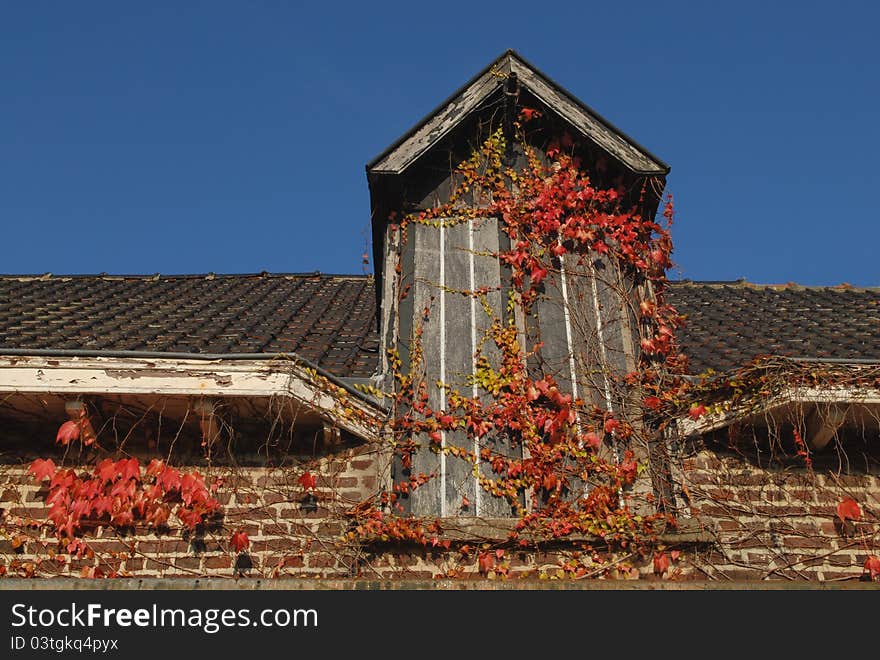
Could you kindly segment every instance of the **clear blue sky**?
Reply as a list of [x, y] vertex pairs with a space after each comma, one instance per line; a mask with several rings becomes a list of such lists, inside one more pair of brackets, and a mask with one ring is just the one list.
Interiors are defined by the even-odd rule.
[[148, 2], [8, 2], [0, 10], [0, 273], [302, 272], [361, 272], [360, 256], [368, 239], [369, 203], [364, 164], [506, 48], [513, 48], [672, 166], [669, 187], [678, 202], [674, 277], [880, 286], [878, 194], [880, 190], [880, 86], [876, 3], [674, 3], [459, 3], [448, 0], [440, 3]]

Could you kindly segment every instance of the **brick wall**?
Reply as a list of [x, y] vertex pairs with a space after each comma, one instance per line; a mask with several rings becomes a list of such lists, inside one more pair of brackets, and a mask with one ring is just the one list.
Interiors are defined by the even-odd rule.
[[[684, 506], [705, 525], [716, 531], [718, 543], [689, 553], [688, 558], [693, 564], [693, 576], [735, 580], [788, 579], [829, 581], [859, 579], [867, 555], [880, 553], [880, 526], [876, 515], [880, 510], [880, 477], [870, 474], [848, 474], [818, 467], [791, 466], [772, 468], [758, 466], [744, 457], [703, 449], [683, 460], [681, 478]], [[845, 497], [853, 497], [862, 508], [862, 520], [843, 524], [837, 517], [836, 506]]]
[[[349, 522], [343, 512], [370, 496], [375, 495], [387, 470], [387, 454], [377, 448], [362, 445], [320, 460], [310, 468], [318, 475], [317, 490], [307, 492], [299, 482], [303, 469], [177, 467], [198, 470], [207, 477], [223, 477], [224, 483], [217, 494], [223, 513], [222, 522], [192, 535], [172, 518], [165, 534], [140, 526], [123, 534], [109, 527], [97, 528], [82, 535], [95, 556], [75, 558], [66, 553], [48, 528], [23, 528], [16, 521], [45, 521], [47, 488], [36, 483], [27, 472], [28, 460], [0, 466], [0, 506], [4, 510], [0, 530], [0, 562], [9, 576], [80, 577], [97, 568], [100, 574], [152, 578], [235, 577], [277, 577], [398, 579], [467, 578], [487, 575], [491, 578], [524, 577], [554, 579], [603, 575], [622, 579], [653, 578], [651, 557], [616, 555], [582, 542], [561, 544], [535, 553], [508, 548], [499, 553], [483, 539], [455, 543], [449, 548], [383, 543], [367, 546], [345, 539]], [[236, 553], [230, 546], [231, 532], [241, 529], [249, 535], [250, 545], [246, 553]], [[480, 554], [491, 554], [491, 571], [480, 566]]]
[[[302, 468], [272, 469], [253, 467], [198, 469], [207, 476], [223, 476], [224, 482], [218, 493], [223, 513], [222, 522], [193, 535], [174, 523], [165, 534], [140, 527], [123, 534], [105, 526], [83, 536], [95, 556], [71, 559], [47, 528], [20, 528], [14, 520], [45, 520], [45, 491], [26, 473], [28, 461], [0, 466], [0, 562], [9, 575], [64, 576], [78, 577], [97, 567], [101, 573], [145, 577], [218, 577], [399, 578], [474, 577], [480, 575], [479, 555], [492, 552], [492, 577], [659, 579], [652, 574], [652, 557], [609, 553], [599, 546], [577, 541], [527, 553], [510, 547], [496, 557], [495, 547], [477, 540], [455, 543], [450, 549], [383, 544], [366, 546], [346, 540], [347, 509], [376, 493], [387, 470], [387, 456], [375, 447], [361, 445], [320, 460], [310, 468], [319, 475], [316, 492], [306, 492], [299, 480]], [[684, 509], [717, 535], [717, 543], [666, 543], [665, 551], [680, 550], [682, 556], [671, 564], [667, 579], [759, 580], [764, 579], [837, 580], [859, 579], [866, 556], [880, 552], [880, 531], [875, 514], [880, 508], [880, 477], [868, 474], [852, 475], [790, 467], [782, 469], [761, 468], [743, 458], [703, 449], [684, 459], [680, 475]], [[836, 518], [836, 505], [845, 496], [853, 497], [862, 506], [864, 520], [844, 525]], [[249, 534], [250, 546], [246, 553], [236, 553], [230, 546], [231, 532], [240, 529]]]
[[[46, 486], [41, 488], [27, 472], [27, 462], [0, 466], [0, 508], [4, 509], [0, 529], [0, 561], [12, 575], [14, 567], [36, 562], [36, 575], [80, 575], [87, 567], [100, 567], [101, 572], [153, 577], [234, 576], [319, 575], [347, 576], [356, 557], [337, 542], [345, 531], [343, 511], [377, 491], [381, 474], [381, 461], [377, 449], [363, 445], [323, 459], [310, 467], [318, 474], [317, 489], [307, 492], [298, 480], [304, 469], [271, 469], [254, 467], [214, 468], [180, 466], [182, 470], [196, 469], [207, 477], [223, 477], [223, 483], [216, 495], [221, 505], [222, 520], [193, 535], [172, 517], [166, 534], [138, 526], [124, 534], [106, 526], [83, 534], [83, 538], [96, 555], [92, 558], [70, 558], [60, 547], [49, 529], [22, 528], [13, 521], [46, 520]], [[230, 547], [231, 532], [241, 529], [251, 538], [248, 553], [236, 554]], [[56, 559], [47, 558], [61, 549]]]

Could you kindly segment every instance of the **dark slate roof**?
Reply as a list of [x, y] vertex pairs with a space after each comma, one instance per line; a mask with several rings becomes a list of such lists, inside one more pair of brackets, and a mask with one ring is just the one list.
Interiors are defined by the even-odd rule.
[[708, 368], [725, 371], [744, 364], [758, 355], [779, 355], [797, 358], [844, 360], [872, 360], [880, 362], [880, 289], [860, 289], [844, 285], [833, 287], [803, 287], [795, 285], [758, 285], [745, 282], [682, 282], [671, 283], [667, 300], [686, 316], [686, 326], [678, 334], [683, 351], [689, 358], [691, 373], [700, 373]]
[[[118, 276], [0, 276], [0, 349], [55, 349], [95, 351], [140, 351], [209, 354], [296, 354], [342, 378], [366, 378], [373, 374], [378, 364], [378, 339], [375, 328], [375, 302], [372, 277], [316, 274], [262, 274], [256, 275]], [[743, 282], [682, 282], [672, 282], [667, 299], [688, 319], [679, 337], [694, 374], [711, 367], [719, 372], [741, 366], [758, 355], [769, 354], [803, 358], [880, 361], [880, 289], [756, 285]]]
[[378, 363], [378, 339], [375, 329], [375, 302], [372, 279], [361, 276], [336, 276], [317, 274], [263, 274], [257, 275], [145, 276], [0, 276], [0, 348], [33, 349], [67, 349], [97, 351], [137, 351], [224, 354], [294, 353], [340, 377], [370, 377]]

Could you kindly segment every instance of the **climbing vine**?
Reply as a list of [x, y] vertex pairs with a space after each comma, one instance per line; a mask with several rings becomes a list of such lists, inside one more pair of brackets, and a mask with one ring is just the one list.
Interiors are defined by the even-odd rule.
[[[669, 231], [673, 218], [672, 199], [666, 200], [662, 224], [641, 215], [638, 208], [624, 208], [625, 190], [597, 187], [581, 167], [570, 136], [563, 135], [540, 152], [524, 138], [528, 123], [540, 117], [539, 110], [522, 108], [512, 136], [497, 128], [455, 172], [457, 184], [446, 203], [401, 218], [397, 227], [405, 241], [413, 225], [443, 228], [481, 218], [497, 218], [511, 245], [492, 256], [511, 270], [506, 315], [490, 306], [487, 287], [454, 292], [477, 300], [489, 319], [469, 383], [477, 392], [464, 392], [448, 383], [438, 383], [445, 393], [446, 407], [430, 406], [429, 385], [423, 377], [422, 331], [431, 310], [424, 308], [423, 323], [415, 328], [406, 370], [400, 356], [392, 351], [390, 362], [395, 379], [392, 439], [406, 478], [401, 479], [370, 508], [359, 508], [354, 536], [404, 539], [434, 546], [443, 538], [443, 525], [450, 521], [407, 518], [401, 502], [438, 475], [413, 472], [413, 455], [421, 446], [468, 462], [484, 494], [504, 500], [517, 517], [509, 536], [498, 541], [524, 548], [551, 539], [578, 537], [649, 555], [658, 530], [676, 527], [674, 515], [655, 503], [634, 501], [633, 484], [646, 470], [646, 454], [637, 455], [655, 429], [642, 412], [647, 408], [654, 414], [681, 395], [679, 381], [668, 378], [669, 368], [683, 364], [673, 336], [682, 319], [664, 300], [665, 275], [672, 248]], [[637, 306], [638, 352], [635, 371], [615, 374], [610, 364], [596, 360], [605, 377], [614, 379], [616, 399], [604, 408], [564, 390], [553, 373], [536, 360], [543, 344], [526, 345], [527, 331], [518, 320], [531, 318], [548, 277], [568, 265], [568, 276], [591, 267], [597, 257], [635, 285], [652, 292]], [[496, 570], [498, 557], [484, 549], [480, 556], [480, 571]], [[518, 168], [505, 163], [511, 150], [521, 155], [525, 165]], [[443, 443], [446, 433], [463, 434], [469, 442]], [[488, 439], [501, 439], [516, 452], [496, 450]], [[638, 391], [650, 392], [640, 404], [632, 405], [631, 398]], [[403, 264], [399, 260], [396, 269], [399, 284]]]

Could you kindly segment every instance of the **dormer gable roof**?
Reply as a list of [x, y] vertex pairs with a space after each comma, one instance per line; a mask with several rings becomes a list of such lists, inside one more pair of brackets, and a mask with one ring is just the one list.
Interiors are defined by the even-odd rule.
[[508, 50], [479, 73], [367, 165], [368, 174], [401, 174], [504, 86], [509, 74], [515, 73], [520, 86], [525, 88], [545, 106], [557, 114], [574, 129], [606, 151], [634, 173], [648, 175], [666, 175], [669, 171], [669, 166], [544, 74], [513, 50]]

